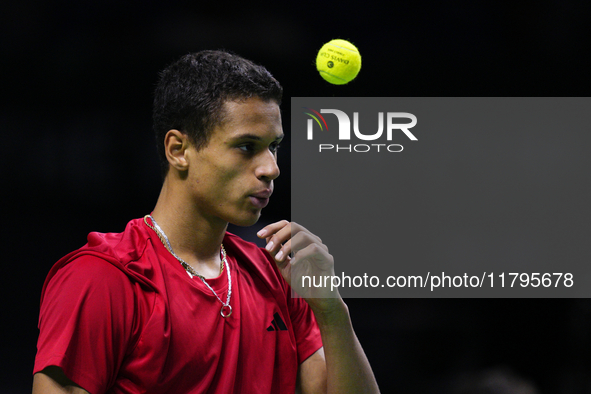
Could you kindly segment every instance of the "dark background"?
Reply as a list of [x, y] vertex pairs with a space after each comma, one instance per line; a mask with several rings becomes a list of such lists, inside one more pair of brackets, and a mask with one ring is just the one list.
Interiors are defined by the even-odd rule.
[[[366, 2], [298, 2], [288, 6], [278, 2], [238, 7], [234, 4], [169, 1], [24, 1], [7, 1], [0, 4], [1, 92], [0, 115], [3, 212], [2, 219], [3, 264], [2, 355], [0, 393], [30, 393], [37, 332], [36, 327], [41, 287], [49, 268], [62, 256], [85, 243], [89, 231], [121, 231], [130, 219], [145, 215], [153, 208], [159, 191], [160, 179], [151, 129], [151, 99], [158, 71], [185, 53], [205, 49], [226, 48], [266, 66], [285, 87], [284, 125], [289, 125], [289, 97], [306, 96], [588, 96], [590, 91], [589, 3], [584, 1], [524, 1], [506, 7], [494, 2], [383, 2], [379, 5]], [[591, 393], [591, 308], [589, 300], [386, 299], [382, 300], [349, 299], [353, 322], [384, 393], [459, 393], [454, 382], [468, 383], [489, 370], [503, 370], [535, 385], [539, 393]], [[331, 86], [319, 77], [314, 66], [315, 54], [324, 42], [334, 38], [350, 39], [360, 50], [364, 59], [360, 76], [348, 86]], [[264, 222], [290, 217], [289, 142], [279, 152], [282, 171], [272, 203], [264, 212]]]

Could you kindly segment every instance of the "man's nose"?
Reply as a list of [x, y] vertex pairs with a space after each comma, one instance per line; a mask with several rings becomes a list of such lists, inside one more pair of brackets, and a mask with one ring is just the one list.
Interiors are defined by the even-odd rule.
[[256, 174], [257, 178], [261, 179], [265, 179], [270, 181], [275, 179], [279, 176], [280, 172], [277, 162], [276, 156], [273, 152], [267, 151], [262, 155], [261, 161], [258, 165], [256, 170]]

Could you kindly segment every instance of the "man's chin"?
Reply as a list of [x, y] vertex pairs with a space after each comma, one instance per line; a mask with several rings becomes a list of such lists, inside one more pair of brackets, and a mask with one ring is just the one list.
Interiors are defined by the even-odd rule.
[[259, 219], [261, 215], [261, 211], [257, 209], [256, 213], [252, 213], [251, 215], [233, 218], [228, 222], [230, 223], [237, 226], [244, 227], [252, 226], [252, 225], [256, 224]]

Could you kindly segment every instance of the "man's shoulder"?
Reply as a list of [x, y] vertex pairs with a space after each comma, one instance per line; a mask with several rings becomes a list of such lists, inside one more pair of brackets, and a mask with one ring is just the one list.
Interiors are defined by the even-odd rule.
[[235, 245], [248, 249], [254, 250], [258, 250], [263, 249], [257, 245], [253, 242], [245, 240], [245, 239], [240, 236], [230, 232], [226, 232], [224, 238], [224, 244], [231, 243], [229, 244]]
[[139, 260], [144, 253], [149, 238], [146, 228], [143, 224], [143, 219], [132, 219], [126, 226], [123, 232], [115, 233], [90, 232], [87, 238], [88, 243], [78, 251], [82, 253], [89, 254], [101, 255], [108, 258], [115, 259], [124, 265], [130, 262]]
[[239, 236], [226, 231], [223, 242], [224, 247], [229, 251], [234, 252], [233, 254], [238, 258], [242, 258], [246, 257], [249, 260], [257, 264], [262, 264], [266, 265], [272, 261], [269, 254], [264, 249], [252, 242], [245, 240]]
[[229, 254], [235, 257], [239, 266], [250, 274], [258, 277], [271, 288], [284, 292], [287, 286], [285, 282], [281, 276], [273, 259], [265, 249], [252, 242], [247, 241], [236, 235], [227, 232], [224, 238], [224, 246]]
[[51, 279], [59, 273], [61, 275], [75, 273], [76, 277], [83, 276], [88, 278], [123, 277], [132, 278], [136, 281], [145, 282], [141, 275], [128, 268], [130, 263], [141, 261], [144, 254], [148, 247], [148, 237], [141, 225], [142, 219], [134, 219], [129, 222], [123, 232], [117, 233], [111, 233], [91, 232], [87, 238], [87, 244], [61, 258], [51, 269], [46, 279], [45, 287]]

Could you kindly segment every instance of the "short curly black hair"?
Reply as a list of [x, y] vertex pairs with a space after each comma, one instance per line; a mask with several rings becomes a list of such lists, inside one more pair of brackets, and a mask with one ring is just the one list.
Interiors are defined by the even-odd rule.
[[280, 104], [284, 90], [277, 80], [263, 67], [225, 50], [212, 51], [208, 50], [185, 55], [162, 71], [156, 87], [153, 108], [153, 125], [156, 136], [159, 156], [163, 175], [167, 173], [169, 168], [164, 149], [164, 137], [169, 130], [176, 129], [187, 134], [198, 149], [204, 147], [208, 142], [212, 129], [223, 120], [223, 105], [226, 101], [247, 99], [253, 97], [258, 97], [265, 100], [273, 100]]

